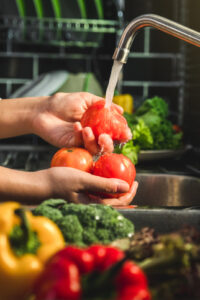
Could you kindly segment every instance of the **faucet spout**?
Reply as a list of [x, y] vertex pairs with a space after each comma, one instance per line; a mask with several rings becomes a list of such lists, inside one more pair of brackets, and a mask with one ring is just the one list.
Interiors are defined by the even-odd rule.
[[127, 61], [131, 46], [137, 33], [139, 29], [146, 27], [153, 27], [161, 31], [180, 39], [185, 41], [198, 47], [200, 47], [200, 33], [187, 27], [163, 17], [153, 14], [146, 14], [136, 18], [131, 22], [127, 26], [122, 34], [122, 35], [117, 48], [115, 50], [113, 57], [113, 59], [118, 61], [122, 63], [126, 63]]

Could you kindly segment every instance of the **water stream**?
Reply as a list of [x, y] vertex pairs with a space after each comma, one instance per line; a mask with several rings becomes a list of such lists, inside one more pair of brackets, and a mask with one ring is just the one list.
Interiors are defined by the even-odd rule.
[[114, 94], [115, 88], [116, 87], [120, 72], [122, 68], [123, 64], [121, 62], [115, 61], [114, 62], [112, 68], [110, 77], [108, 85], [106, 92], [106, 102], [105, 107], [109, 108], [111, 106]]

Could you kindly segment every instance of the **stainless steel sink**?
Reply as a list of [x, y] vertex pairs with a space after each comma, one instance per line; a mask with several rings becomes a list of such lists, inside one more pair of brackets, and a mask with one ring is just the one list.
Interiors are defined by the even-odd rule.
[[181, 207], [179, 206], [185, 207], [200, 206], [200, 179], [194, 177], [174, 175], [160, 174], [145, 174], [139, 173], [136, 178], [139, 183], [139, 187], [136, 195], [134, 199], [132, 204], [140, 206], [152, 206], [156, 207], [161, 206], [167, 206], [174, 207], [172, 206]]

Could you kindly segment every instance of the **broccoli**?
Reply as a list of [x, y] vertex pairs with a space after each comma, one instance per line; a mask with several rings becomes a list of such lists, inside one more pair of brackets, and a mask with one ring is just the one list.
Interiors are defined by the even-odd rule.
[[62, 205], [66, 204], [66, 201], [62, 199], [50, 199], [43, 201], [43, 203], [41, 204], [56, 208]]
[[65, 239], [67, 243], [76, 243], [76, 241], [81, 242], [82, 242], [83, 234], [83, 228], [80, 223], [78, 217], [75, 215], [67, 215], [63, 217], [62, 217], [57, 223], [59, 227], [62, 232]]
[[109, 244], [110, 240], [113, 240], [112, 233], [108, 230], [105, 228], [99, 228], [98, 230], [97, 228], [96, 235], [98, 239], [99, 240], [104, 244]]
[[36, 216], [44, 216], [50, 219], [56, 223], [63, 217], [62, 213], [59, 209], [49, 206], [44, 203], [43, 203], [37, 207], [33, 210], [33, 214]]
[[96, 234], [96, 229], [95, 229], [91, 227], [85, 227], [83, 231], [83, 241], [85, 245], [97, 244], [99, 241], [99, 239]]
[[[134, 232], [134, 227], [131, 221], [125, 218], [116, 210], [111, 207], [100, 204], [92, 204], [88, 205], [80, 204], [65, 204], [58, 207], [60, 208], [53, 208], [47, 205], [45, 205], [49, 202], [44, 202], [33, 211], [37, 215], [44, 215], [55, 221], [56, 224], [58, 225], [62, 232], [67, 244], [74, 244], [82, 247], [96, 243], [106, 244], [110, 243], [116, 239], [130, 237]], [[55, 216], [58, 213], [60, 217], [55, 220]]]
[[118, 216], [117, 220], [111, 225], [112, 231], [113, 236], [114, 236], [113, 240], [116, 239], [121, 239], [125, 237], [123, 236], [129, 237], [129, 238], [133, 236], [133, 233], [134, 227], [132, 223], [132, 229], [130, 226], [129, 220], [122, 216]]

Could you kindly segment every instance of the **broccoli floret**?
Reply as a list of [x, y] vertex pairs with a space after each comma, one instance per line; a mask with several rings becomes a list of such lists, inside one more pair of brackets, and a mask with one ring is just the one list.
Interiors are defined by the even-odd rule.
[[73, 214], [71, 215], [76, 215], [80, 213], [80, 211], [84, 210], [85, 209], [85, 205], [81, 204], [77, 204], [69, 203], [71, 204], [66, 204], [62, 206], [61, 210], [63, 215], [65, 216], [66, 215]]
[[63, 216], [60, 210], [56, 208], [51, 207], [43, 204], [40, 205], [33, 210], [33, 214], [36, 216], [44, 216], [50, 219], [56, 223], [60, 220]]
[[72, 243], [77, 245], [77, 242], [82, 242], [83, 238], [83, 228], [79, 221], [78, 217], [75, 215], [68, 215], [59, 220], [58, 225], [65, 239], [68, 244]]
[[109, 244], [112, 239], [112, 233], [108, 230], [104, 228], [101, 228], [97, 229], [96, 233], [98, 240], [99, 240], [103, 243], [101, 244]]
[[132, 222], [121, 215], [120, 215], [116, 221], [111, 224], [112, 239], [114, 240], [117, 239], [121, 239], [127, 237], [129, 238], [132, 237], [134, 230], [134, 226]]
[[43, 200], [42, 205], [44, 205], [56, 208], [61, 206], [67, 203], [66, 202], [66, 201], [62, 199], [49, 199], [44, 201]]
[[83, 233], [83, 242], [87, 245], [89, 245], [94, 244], [99, 242], [99, 240], [97, 236], [96, 235], [96, 229], [91, 227], [87, 228], [88, 227], [84, 228]]
[[98, 207], [100, 213], [100, 217], [98, 223], [98, 227], [103, 228], [110, 229], [111, 225], [116, 221], [119, 215], [119, 212], [111, 207], [110, 206], [100, 205], [99, 209]]
[[87, 226], [87, 227], [95, 229], [100, 218], [101, 214], [98, 208], [98, 207], [91, 205], [86, 205], [85, 208], [80, 211], [80, 217], [79, 217], [83, 226]]

